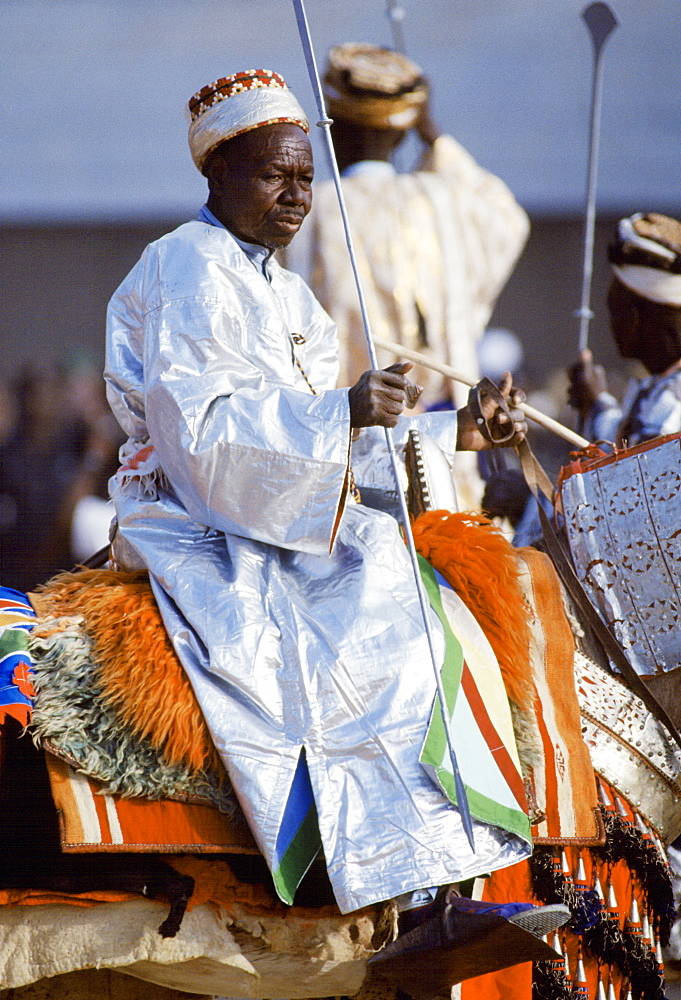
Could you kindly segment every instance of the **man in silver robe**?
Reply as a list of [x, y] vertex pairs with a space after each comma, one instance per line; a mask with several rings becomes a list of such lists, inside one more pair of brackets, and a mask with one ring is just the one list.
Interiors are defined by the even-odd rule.
[[[129, 439], [111, 487], [118, 517], [113, 553], [120, 566], [147, 566], [165, 625], [191, 682], [241, 805], [282, 899], [291, 903], [297, 884], [321, 847], [338, 906], [345, 912], [425, 887], [443, 885], [515, 863], [531, 854], [528, 822], [519, 801], [513, 824], [473, 818], [475, 853], [469, 846], [458, 810], [418, 760], [435, 701], [435, 680], [410, 562], [394, 517], [354, 501], [350, 465], [352, 439], [358, 428], [394, 427], [419, 390], [406, 379], [408, 364], [363, 374], [351, 388], [336, 388], [338, 363], [335, 327], [301, 279], [271, 258], [274, 250], [290, 242], [310, 208], [313, 165], [305, 115], [279, 75], [269, 71], [250, 71], [216, 81], [190, 99], [190, 146], [196, 166], [207, 176], [210, 195], [198, 217], [151, 244], [112, 298], [108, 314], [106, 376], [109, 403]], [[444, 416], [459, 447], [476, 450], [488, 446], [467, 407]], [[510, 444], [522, 439], [525, 427], [520, 410], [505, 413], [492, 401], [483, 413], [499, 431], [514, 423]], [[460, 764], [471, 781], [480, 763], [462, 747]], [[432, 615], [437, 657], [445, 655], [443, 625]], [[501, 390], [515, 406], [509, 375]]]

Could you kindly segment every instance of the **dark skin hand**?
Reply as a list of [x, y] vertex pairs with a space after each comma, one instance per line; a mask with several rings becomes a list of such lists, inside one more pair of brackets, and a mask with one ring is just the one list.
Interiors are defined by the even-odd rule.
[[[354, 386], [349, 389], [349, 399], [352, 428], [379, 426], [394, 427], [405, 408], [413, 408], [423, 390], [409, 381], [406, 376], [413, 366], [408, 362], [393, 365], [386, 369], [365, 372]], [[499, 387], [510, 408], [514, 434], [503, 446], [515, 446], [525, 438], [527, 426], [523, 412], [517, 406], [526, 399], [523, 392], [512, 387], [511, 373], [506, 373]], [[468, 406], [458, 410], [457, 448], [461, 450], [480, 451], [496, 447], [484, 438], [477, 427]], [[489, 398], [482, 403], [482, 412], [489, 422], [498, 427], [500, 432], [506, 433], [509, 425], [509, 417]]]
[[424, 103], [418, 118], [413, 127], [421, 140], [428, 146], [432, 146], [441, 133], [433, 120], [430, 108], [430, 94]]
[[506, 413], [491, 398], [486, 397], [481, 406], [482, 414], [491, 425], [492, 435], [503, 436], [509, 429], [509, 423], [512, 422], [514, 432], [510, 439], [498, 445], [486, 440], [479, 430], [468, 406], [461, 408], [458, 413], [457, 449], [465, 451], [481, 451], [499, 447], [515, 447], [525, 439], [527, 432], [527, 424], [524, 413], [519, 407], [525, 400], [525, 392], [512, 386], [512, 374], [506, 371], [498, 387], [510, 410], [510, 421]]
[[599, 396], [603, 392], [608, 392], [607, 378], [603, 366], [594, 363], [592, 352], [587, 349], [581, 352], [578, 361], [569, 368], [568, 373], [570, 380], [570, 385], [568, 391], [568, 403], [585, 419]]
[[349, 389], [349, 396], [351, 423], [353, 428], [372, 426], [394, 427], [405, 407], [412, 408], [420, 397], [422, 388], [411, 383], [405, 376], [414, 367], [409, 361], [393, 365], [383, 370], [372, 370], [364, 372], [356, 384]]

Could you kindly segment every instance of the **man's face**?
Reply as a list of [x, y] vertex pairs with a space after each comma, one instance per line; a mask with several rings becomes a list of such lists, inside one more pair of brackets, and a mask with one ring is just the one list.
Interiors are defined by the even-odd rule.
[[680, 326], [677, 311], [668, 306], [646, 300], [632, 292], [613, 277], [608, 294], [608, 305], [613, 336], [621, 357], [640, 361], [653, 376], [660, 374], [679, 361], [681, 354], [679, 343]]
[[295, 124], [275, 124], [261, 127], [227, 141], [220, 152], [212, 155], [206, 165], [210, 191], [208, 206], [222, 223], [239, 238], [247, 242], [259, 244], [273, 250], [287, 246], [296, 234], [311, 207], [312, 197], [313, 161], [310, 143], [304, 130]]
[[637, 297], [626, 288], [617, 278], [613, 277], [610, 284], [607, 298], [612, 335], [621, 356], [625, 358], [638, 358], [640, 346], [639, 313], [637, 306]]

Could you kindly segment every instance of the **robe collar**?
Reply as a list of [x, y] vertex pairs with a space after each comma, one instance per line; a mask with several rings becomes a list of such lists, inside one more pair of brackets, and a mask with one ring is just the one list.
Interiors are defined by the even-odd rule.
[[243, 251], [259, 272], [270, 282], [271, 278], [268, 264], [274, 252], [262, 245], [249, 243], [238, 238], [234, 233], [227, 229], [204, 204], [199, 212], [198, 220], [213, 226], [225, 229]]

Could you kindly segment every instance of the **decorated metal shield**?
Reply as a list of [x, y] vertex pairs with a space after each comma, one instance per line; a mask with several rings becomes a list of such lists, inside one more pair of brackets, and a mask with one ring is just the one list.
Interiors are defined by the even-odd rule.
[[579, 459], [563, 471], [561, 497], [567, 534], [575, 567], [589, 598], [614, 631], [634, 668], [641, 674], [657, 674], [681, 665], [681, 640], [679, 630], [681, 604], [681, 435], [675, 434], [604, 457]]

